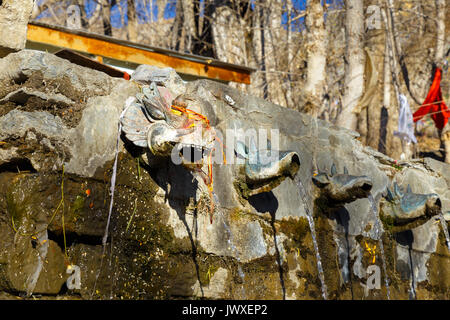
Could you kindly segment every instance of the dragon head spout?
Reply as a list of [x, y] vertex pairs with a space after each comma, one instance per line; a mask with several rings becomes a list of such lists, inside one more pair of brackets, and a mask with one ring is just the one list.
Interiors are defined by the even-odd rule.
[[125, 137], [139, 147], [148, 148], [153, 156], [160, 157], [171, 157], [175, 164], [181, 164], [192, 171], [202, 172], [201, 168], [204, 164], [204, 160], [213, 148], [215, 139], [215, 130], [210, 126], [207, 118], [202, 115], [201, 110], [192, 110], [176, 101], [168, 88], [157, 86], [155, 82], [151, 82], [150, 85], [144, 85], [134, 99], [128, 101], [120, 120]]
[[331, 206], [340, 206], [346, 203], [352, 202], [358, 199], [368, 197], [372, 188], [372, 180], [366, 176], [359, 176], [349, 175], [346, 167], [343, 174], [337, 174], [335, 164], [333, 164], [331, 168], [331, 174], [327, 174], [326, 172], [320, 172], [312, 178], [314, 184], [319, 188], [321, 195], [327, 199], [327, 203]]
[[300, 167], [300, 157], [295, 151], [280, 151], [267, 149], [265, 150], [257, 150], [251, 139], [249, 148], [241, 141], [237, 142], [235, 150], [236, 156], [244, 161], [243, 165], [240, 169], [236, 179], [238, 183], [236, 185], [239, 193], [245, 198], [261, 193], [270, 191], [279, 185], [288, 177], [294, 179]]
[[410, 185], [407, 185], [406, 192], [394, 181], [393, 189], [387, 188], [387, 192], [384, 201], [382, 202], [381, 213], [384, 217], [392, 221], [392, 227], [394, 232], [399, 232], [415, 228], [423, 224], [434, 216], [438, 215], [441, 211], [441, 202], [439, 197], [436, 193], [424, 194], [413, 193]]

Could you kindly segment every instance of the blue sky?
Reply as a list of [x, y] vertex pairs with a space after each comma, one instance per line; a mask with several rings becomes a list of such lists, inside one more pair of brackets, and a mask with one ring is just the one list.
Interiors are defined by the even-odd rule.
[[[151, 11], [153, 14], [153, 21], [155, 21], [158, 13], [158, 8], [156, 5], [156, 0], [149, 1], [146, 5], [144, 0], [136, 0], [136, 8], [138, 23], [146, 23], [150, 21], [152, 17]], [[116, 0], [117, 4], [111, 7], [111, 23], [112, 27], [116, 28], [120, 28], [128, 24], [127, 9], [127, 0]], [[92, 16], [96, 7], [96, 2], [93, 0], [85, 0], [85, 11], [88, 18]], [[120, 7], [121, 10], [119, 10], [119, 5]], [[170, 5], [168, 4], [166, 7]]]
[[[152, 0], [147, 3], [142, 0], [135, 0], [138, 23], [147, 23], [151, 20], [156, 22], [159, 9], [156, 4], [156, 0]], [[116, 28], [120, 28], [128, 24], [127, 9], [127, 0], [117, 0], [117, 4], [111, 8], [111, 23], [112, 27]], [[166, 19], [175, 17], [176, 0], [170, 0], [167, 4], [164, 11], [164, 18]], [[92, 15], [95, 9], [96, 5], [95, 0], [86, 0], [85, 5], [85, 11], [88, 18]], [[120, 11], [122, 11], [123, 18], [121, 15]], [[122, 8], [119, 11], [119, 5]]]
[[[152, 0], [147, 3], [142, 0], [136, 0], [136, 7], [138, 23], [146, 23], [151, 20], [156, 21], [159, 9], [156, 4], [156, 0]], [[117, 4], [111, 8], [111, 25], [115, 28], [120, 28], [128, 24], [127, 9], [127, 0], [116, 0]], [[169, 0], [164, 9], [164, 18], [169, 19], [175, 17], [176, 13], [176, 0]], [[84, 11], [88, 18], [92, 16], [95, 10], [97, 3], [93, 0], [85, 0]], [[295, 18], [299, 11], [302, 11], [306, 9], [306, 0], [292, 0], [293, 6], [298, 12], [292, 14], [292, 18]], [[304, 17], [292, 21], [292, 31], [301, 31], [304, 25]], [[38, 16], [36, 20], [51, 16], [47, 9]], [[339, 6], [343, 5], [343, 0], [323, 0], [329, 3], [334, 3]], [[288, 16], [286, 12], [282, 17], [282, 23], [285, 28], [287, 27]], [[68, 5], [72, 2], [69, 0], [63, 0]], [[38, 0], [38, 4], [42, 4], [45, 0]], [[56, 14], [62, 14], [62, 8]], [[252, 0], [252, 8], [253, 6], [253, 0]], [[121, 10], [118, 9], [120, 5]]]
[[[300, 11], [302, 11], [306, 10], [306, 0], [292, 0], [294, 9], [298, 10], [296, 11], [298, 12], [293, 12], [291, 16], [291, 19], [293, 19], [298, 15]], [[291, 25], [292, 27], [291, 31], [301, 31], [304, 27], [305, 19], [306, 18], [302, 17], [292, 21]], [[344, 5], [344, 0], [326, 0], [322, 0], [322, 4], [324, 1], [328, 4], [333, 4], [334, 2], [334, 6], [340, 7]], [[288, 14], [284, 13], [282, 17], [282, 25], [283, 25], [286, 30], [287, 28], [288, 18]], [[326, 13], [325, 15], [325, 20], [326, 18]]]

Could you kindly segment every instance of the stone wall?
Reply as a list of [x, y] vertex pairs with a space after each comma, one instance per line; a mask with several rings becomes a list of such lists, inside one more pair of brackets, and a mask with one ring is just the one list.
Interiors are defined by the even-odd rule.
[[[158, 80], [159, 85], [165, 84], [193, 107], [198, 106], [218, 131], [234, 128], [255, 128], [278, 129], [280, 133], [280, 150], [293, 150], [300, 156], [300, 168], [297, 175], [305, 189], [310, 203], [302, 201], [296, 182], [288, 178], [272, 191], [245, 198], [236, 189], [236, 168], [230, 165], [214, 165], [214, 190], [219, 202], [210, 221], [211, 198], [190, 172], [168, 160], [150, 163], [144, 149], [133, 146], [122, 136], [120, 142], [114, 203], [107, 246], [102, 246], [110, 202], [110, 182], [113, 167], [119, 118], [127, 98], [140, 92], [136, 82], [112, 78], [102, 73], [78, 66], [50, 54], [27, 50], [8, 55], [0, 61], [0, 260], [0, 290], [5, 297], [21, 295], [50, 298], [79, 299], [172, 299], [176, 298], [241, 299], [322, 299], [322, 288], [317, 267], [317, 258], [305, 209], [308, 205], [314, 216], [315, 228], [329, 299], [387, 299], [384, 279], [389, 278], [390, 299], [448, 299], [450, 284], [449, 254], [441, 225], [434, 217], [410, 230], [394, 233], [389, 220], [384, 220], [379, 235], [369, 199], [361, 198], [332, 210], [322, 202], [321, 191], [311, 182], [318, 170], [329, 173], [334, 162], [337, 172], [370, 176], [376, 208], [382, 213], [385, 206], [391, 205], [383, 198], [394, 180], [404, 187], [409, 184], [413, 192], [439, 195], [443, 212], [450, 211], [450, 166], [428, 159], [399, 163], [359, 143], [357, 134], [242, 93], [223, 85], [204, 80], [187, 83], [174, 80], [174, 72]], [[68, 266], [80, 267], [81, 285], [79, 289], [67, 288]], [[382, 286], [370, 290], [370, 265], [379, 266]], [[380, 237], [384, 248], [384, 260], [379, 249]], [[366, 249], [376, 247], [374, 255]]]

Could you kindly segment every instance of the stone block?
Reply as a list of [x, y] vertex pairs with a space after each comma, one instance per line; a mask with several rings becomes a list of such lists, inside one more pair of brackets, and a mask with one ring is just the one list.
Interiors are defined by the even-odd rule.
[[0, 58], [11, 52], [24, 49], [27, 37], [27, 25], [30, 18], [33, 7], [33, 0], [2, 0], [0, 3]]

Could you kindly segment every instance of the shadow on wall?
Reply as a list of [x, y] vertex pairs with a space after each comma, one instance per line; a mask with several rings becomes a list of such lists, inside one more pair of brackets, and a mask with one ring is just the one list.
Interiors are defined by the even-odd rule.
[[270, 192], [266, 192], [254, 195], [250, 197], [249, 196], [248, 202], [258, 211], [256, 212], [262, 213], [269, 212], [274, 217], [279, 206], [279, 202], [271, 190]]
[[[197, 238], [198, 231], [197, 228], [197, 215], [194, 211], [194, 222], [191, 229], [186, 219], [186, 207], [183, 202], [187, 199], [196, 199], [196, 191], [198, 187], [197, 181], [189, 171], [183, 167], [175, 165], [170, 161], [153, 156], [149, 153], [147, 153], [150, 163], [159, 163], [155, 168], [144, 163], [140, 163], [140, 166], [148, 173], [158, 186], [162, 188], [165, 192], [166, 196], [165, 201], [169, 200], [169, 204], [176, 212], [178, 217], [185, 227], [191, 244], [192, 252], [192, 259], [195, 266], [197, 279], [199, 283], [202, 297], [204, 297], [202, 282], [200, 278], [200, 268], [197, 259], [197, 249], [194, 238]], [[121, 136], [126, 149], [133, 157], [137, 157], [143, 154], [145, 149], [128, 142], [123, 133]]]
[[260, 213], [264, 213], [269, 212], [271, 216], [271, 224], [273, 235], [273, 239], [275, 250], [275, 256], [278, 267], [278, 269], [282, 291], [283, 300], [287, 299], [286, 298], [286, 292], [284, 280], [284, 276], [281, 257], [277, 241], [277, 234], [275, 226], [276, 212], [279, 206], [278, 200], [275, 196], [272, 191], [254, 195], [248, 198], [248, 202]]
[[[345, 207], [342, 207], [338, 208], [335, 216], [336, 218], [336, 222], [341, 226], [344, 228], [345, 236], [346, 258], [347, 259], [346, 263], [348, 270], [347, 269], [348, 275], [348, 281], [350, 282], [350, 289], [352, 300], [354, 299], [353, 286], [352, 275], [351, 264], [352, 266], [351, 259], [350, 247], [349, 238], [349, 226], [350, 216], [348, 211]], [[342, 274], [342, 276], [345, 280], [346, 283], [347, 279], [345, 278], [346, 274]]]

